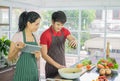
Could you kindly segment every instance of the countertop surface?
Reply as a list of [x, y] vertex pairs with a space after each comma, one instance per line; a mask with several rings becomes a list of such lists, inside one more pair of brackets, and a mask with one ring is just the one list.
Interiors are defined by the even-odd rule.
[[[46, 80], [40, 80], [43, 81], [92, 81], [97, 79], [99, 75], [98, 72], [97, 68], [96, 67], [91, 70], [86, 72], [78, 78], [76, 79], [70, 80], [61, 78], [59, 75], [57, 76], [53, 79], [50, 78]], [[118, 71], [113, 71], [111, 75], [107, 76], [108, 81], [120, 81], [120, 72]]]
[[[97, 81], [95, 80], [97, 79], [99, 75], [97, 67], [95, 67], [89, 71], [84, 72], [79, 78], [72, 80], [64, 79], [59, 76], [59, 75], [56, 77], [50, 80], [43, 80], [44, 81], [95, 81], [93, 80]], [[108, 76], [106, 76], [108, 80], [109, 81], [120, 81], [120, 67], [119, 65], [119, 69], [116, 71], [112, 71], [112, 74]], [[97, 62], [99, 58], [93, 57], [91, 58], [94, 63], [98, 63]], [[120, 58], [115, 58], [119, 64], [120, 65]], [[80, 62], [78, 62], [71, 67], [73, 67], [78, 63]], [[100, 56], [100, 58], [101, 58], [101, 57]], [[41, 80], [41, 81], [42, 81], [42, 80]]]

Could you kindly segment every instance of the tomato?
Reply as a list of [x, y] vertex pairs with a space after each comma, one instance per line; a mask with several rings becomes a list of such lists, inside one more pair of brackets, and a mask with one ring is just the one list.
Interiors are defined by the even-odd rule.
[[107, 66], [111, 68], [112, 67], [115, 65], [112, 63], [108, 63]]
[[91, 69], [91, 65], [86, 65], [86, 69], [89, 70]]

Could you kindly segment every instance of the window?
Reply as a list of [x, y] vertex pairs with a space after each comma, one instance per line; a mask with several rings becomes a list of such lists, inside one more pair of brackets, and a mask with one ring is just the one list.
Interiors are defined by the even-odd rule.
[[9, 36], [9, 31], [8, 33], [9, 29], [9, 7], [6, 7], [0, 6], [0, 33], [1, 31], [0, 37], [4, 35]]
[[114, 32], [115, 33], [120, 31], [120, 10], [118, 9], [110, 9], [108, 10], [107, 11], [107, 20], [106, 18], [107, 22], [107, 26], [106, 24], [107, 28], [107, 31], [110, 32]]
[[120, 10], [113, 10], [113, 19], [120, 19]]
[[96, 10], [96, 19], [102, 19], [102, 10]]
[[17, 30], [18, 32], [18, 22], [20, 14], [24, 11], [24, 9], [18, 8], [13, 8], [12, 11], [12, 22], [11, 20], [12, 25], [10, 29], [11, 33], [10, 31], [10, 39], [11, 39], [13, 35]]

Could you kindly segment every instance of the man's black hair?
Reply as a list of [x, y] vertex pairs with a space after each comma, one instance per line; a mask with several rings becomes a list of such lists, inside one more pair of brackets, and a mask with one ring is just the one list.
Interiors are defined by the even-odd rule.
[[63, 25], [65, 23], [67, 19], [65, 13], [62, 11], [56, 11], [58, 12], [54, 12], [52, 15], [52, 20], [55, 22], [61, 22]]

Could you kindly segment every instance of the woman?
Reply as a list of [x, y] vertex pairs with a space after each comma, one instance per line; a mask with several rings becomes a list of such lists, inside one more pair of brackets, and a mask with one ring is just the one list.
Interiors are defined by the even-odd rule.
[[26, 12], [26, 11], [22, 13], [19, 18], [19, 31], [16, 33], [15, 34], [12, 39], [11, 42], [10, 49], [8, 57], [9, 60], [11, 61], [17, 57], [19, 56], [19, 58], [16, 64], [16, 70], [14, 76], [13, 81], [39, 81], [38, 72], [37, 63], [36, 59], [39, 59], [40, 57], [40, 51], [36, 51], [32, 53], [21, 52], [20, 50], [23, 48], [24, 48], [25, 44], [38, 45], [38, 40], [34, 34], [32, 33], [36, 31], [37, 31], [37, 30], [39, 26], [41, 17], [40, 16], [38, 13], [32, 11], [30, 12]]

